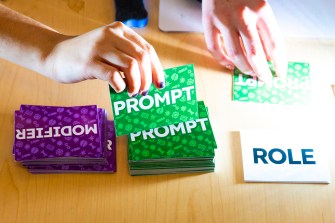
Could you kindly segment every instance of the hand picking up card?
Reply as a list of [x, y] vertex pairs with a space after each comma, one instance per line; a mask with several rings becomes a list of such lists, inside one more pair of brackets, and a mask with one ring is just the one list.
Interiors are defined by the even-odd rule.
[[[233, 84], [233, 100], [238, 101], [248, 102], [265, 103], [273, 104], [296, 105], [301, 105], [308, 104], [310, 100], [310, 94], [311, 90], [310, 83], [310, 75], [309, 77], [310, 68], [308, 63], [290, 62], [288, 65], [288, 71], [286, 79], [282, 79], [277, 77], [273, 77], [272, 82], [273, 83], [267, 84], [261, 81], [258, 81], [256, 77], [252, 77], [248, 75], [242, 74], [236, 67], [234, 71]], [[270, 70], [274, 73], [273, 65], [269, 63]]]
[[196, 94], [194, 74], [194, 68], [192, 64], [189, 65], [181, 66], [164, 70], [166, 71], [165, 79], [166, 87], [161, 90], [157, 89], [152, 85], [150, 88], [148, 95], [131, 98], [126, 91], [117, 94], [110, 86], [110, 94], [116, 131], [116, 135], [119, 136], [139, 131], [151, 129], [176, 123], [184, 122], [190, 120], [198, 119], [198, 108]]

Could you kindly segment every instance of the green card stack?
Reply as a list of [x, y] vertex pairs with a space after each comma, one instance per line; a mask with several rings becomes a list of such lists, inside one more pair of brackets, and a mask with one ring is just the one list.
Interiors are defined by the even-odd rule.
[[166, 87], [160, 90], [151, 85], [148, 95], [134, 98], [130, 98], [126, 91], [122, 92], [118, 94], [110, 87], [110, 93], [116, 131], [116, 136], [128, 135], [128, 154], [130, 173], [132, 175], [164, 174], [169, 173], [204, 172], [209, 172], [214, 170], [214, 150], [216, 147], [216, 143], [210, 123], [207, 109], [203, 101], [197, 101], [194, 74], [194, 66], [191, 64], [165, 70], [165, 79]]
[[217, 147], [208, 116], [208, 111], [203, 101], [199, 101], [198, 104], [199, 118], [197, 119], [152, 129], [130, 134], [128, 138], [128, 154], [129, 166], [131, 175], [140, 175], [155, 174], [174, 173], [197, 172], [209, 172], [214, 171], [214, 149]]
[[288, 65], [287, 75], [286, 79], [282, 79], [275, 76], [274, 68], [272, 63], [269, 63], [269, 67], [273, 75], [272, 82], [269, 84], [265, 84], [264, 82], [258, 81], [256, 77], [252, 77], [244, 74], [236, 68], [234, 69], [233, 88], [233, 100], [237, 101], [259, 103], [290, 105], [307, 105], [310, 101], [311, 97], [310, 68], [309, 63], [297, 62], [289, 62]]

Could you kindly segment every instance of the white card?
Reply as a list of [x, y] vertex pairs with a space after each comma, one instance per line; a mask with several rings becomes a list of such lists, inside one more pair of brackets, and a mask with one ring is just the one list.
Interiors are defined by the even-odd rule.
[[167, 32], [203, 32], [202, 22], [201, 15], [202, 14], [201, 9], [201, 3], [196, 0], [159, 0], [159, 18], [158, 23], [160, 30]]
[[[331, 39], [335, 38], [335, 26], [333, 25], [335, 18], [334, 8], [335, 6], [335, 1], [327, 0], [321, 0], [317, 1], [313, 0], [299, 0], [295, 1], [287, 0], [278, 1], [274, 0], [269, 0], [272, 9], [275, 15], [281, 31], [284, 37], [305, 38], [320, 38]], [[201, 3], [196, 0], [159, 0], [159, 27], [162, 31], [169, 32], [203, 32], [201, 17]]]
[[330, 176], [328, 164], [325, 154], [327, 148], [324, 144], [321, 138], [322, 131], [310, 132], [298, 130], [244, 130], [240, 132], [241, 141], [244, 176], [245, 182], [289, 182], [312, 183], [330, 183]]

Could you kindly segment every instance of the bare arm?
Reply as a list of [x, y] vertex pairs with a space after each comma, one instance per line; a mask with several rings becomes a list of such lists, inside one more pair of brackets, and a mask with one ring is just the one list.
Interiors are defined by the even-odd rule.
[[[79, 36], [68, 36], [61, 34], [45, 25], [5, 7], [0, 4], [0, 57], [8, 60], [33, 70], [57, 81], [65, 83], [72, 83], [95, 78], [108, 81], [117, 92], [122, 91], [126, 86], [130, 96], [135, 96], [139, 93], [145, 95], [153, 81], [158, 88], [164, 87], [164, 73], [157, 55], [152, 46], [132, 30], [121, 23], [117, 22], [101, 27]], [[124, 79], [120, 71], [124, 74]]]
[[10, 61], [18, 64], [50, 77], [51, 75], [46, 65], [47, 58], [55, 46], [61, 41], [67, 38], [48, 27], [30, 18], [20, 14], [10, 9], [0, 5], [0, 56]]

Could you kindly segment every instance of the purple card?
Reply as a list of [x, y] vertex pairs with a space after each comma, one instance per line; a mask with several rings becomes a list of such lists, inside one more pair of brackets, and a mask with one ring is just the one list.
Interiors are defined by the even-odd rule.
[[31, 173], [79, 173], [77, 172], [86, 173], [112, 173], [116, 172], [116, 138], [114, 125], [114, 121], [107, 121], [106, 137], [104, 141], [105, 148], [104, 150], [106, 153], [107, 164], [84, 165], [53, 165], [27, 166], [27, 167]]
[[57, 163], [61, 162], [66, 163], [77, 158], [84, 158], [91, 162], [105, 163], [103, 147], [103, 141], [104, 125], [106, 118], [106, 112], [103, 110], [98, 110], [97, 106], [93, 105], [89, 106], [64, 107], [44, 106], [22, 105], [20, 111], [15, 111], [15, 136], [13, 152], [16, 160], [28, 164], [35, 161], [39, 162], [43, 161], [46, 163]]

